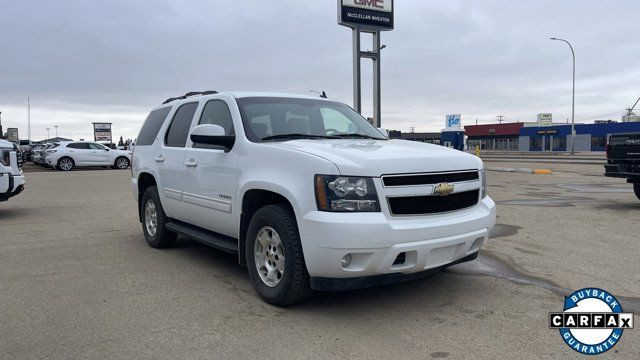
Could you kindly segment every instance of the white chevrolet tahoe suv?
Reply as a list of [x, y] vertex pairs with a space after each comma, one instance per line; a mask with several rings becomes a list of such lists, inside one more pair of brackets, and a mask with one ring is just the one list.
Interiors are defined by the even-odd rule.
[[132, 191], [139, 205], [139, 215], [146, 241], [154, 248], [168, 247], [181, 234], [238, 256], [239, 264], [247, 266], [250, 278], [258, 294], [269, 303], [284, 306], [303, 300], [313, 290], [340, 290], [360, 288], [415, 278], [448, 265], [475, 259], [480, 248], [487, 240], [496, 218], [495, 203], [487, 196], [483, 162], [475, 156], [436, 145], [399, 140], [389, 140], [348, 105], [326, 99], [282, 94], [205, 91], [169, 99], [151, 111], [138, 136], [132, 159]]
[[70, 171], [76, 167], [109, 166], [115, 169], [126, 169], [130, 166], [131, 158], [131, 152], [127, 151], [111, 149], [101, 144], [95, 142], [75, 141], [70, 142], [61, 142], [56, 147], [45, 150], [44, 159], [44, 163], [61, 171]]
[[25, 182], [25, 178], [22, 171], [19, 166], [16, 148], [13, 143], [0, 139], [0, 202], [6, 201], [10, 198], [19, 194], [24, 190]]

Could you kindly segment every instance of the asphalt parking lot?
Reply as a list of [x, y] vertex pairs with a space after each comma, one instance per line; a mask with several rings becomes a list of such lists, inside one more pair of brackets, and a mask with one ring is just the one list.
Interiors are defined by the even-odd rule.
[[[605, 288], [617, 296], [627, 312], [640, 313], [639, 241], [640, 227], [640, 203], [624, 180], [606, 179], [599, 165], [539, 164], [555, 171], [550, 175], [489, 172], [489, 193], [498, 204], [498, 225], [478, 261], [461, 265], [418, 281], [345, 293], [317, 293], [308, 302], [286, 309], [271, 306], [258, 299], [243, 268], [231, 256], [182, 238], [176, 248], [156, 251], [146, 245], [129, 189], [129, 171], [95, 170], [66, 172], [28, 171], [26, 192], [0, 206], [0, 358], [105, 359], [125, 358], [200, 359], [344, 359], [395, 358], [418, 359], [441, 358], [579, 358], [562, 341], [557, 331], [548, 329], [548, 312], [562, 311], [563, 297], [568, 291], [590, 286]], [[640, 355], [640, 328], [625, 331], [620, 343], [603, 357], [626, 359]]]

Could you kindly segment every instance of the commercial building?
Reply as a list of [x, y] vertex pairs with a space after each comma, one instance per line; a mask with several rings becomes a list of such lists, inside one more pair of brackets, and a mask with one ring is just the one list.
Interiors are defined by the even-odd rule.
[[[548, 126], [538, 126], [534, 123], [505, 123], [501, 124], [471, 125], [465, 126], [465, 134], [467, 138], [467, 148], [473, 150], [478, 146], [482, 150], [513, 151], [555, 151], [560, 152], [571, 151], [571, 124], [552, 124]], [[576, 134], [575, 151], [605, 151], [607, 136], [611, 134], [629, 132], [640, 132], [640, 122], [626, 122], [622, 123], [612, 122], [599, 122], [595, 124], [575, 124]]]
[[[556, 126], [532, 127], [524, 127], [520, 129], [520, 136], [519, 151], [571, 151], [571, 125], [554, 125]], [[611, 134], [630, 132], [640, 132], [640, 122], [612, 123], [596, 124], [575, 124], [575, 130], [576, 134], [575, 139], [575, 151], [604, 151], [606, 146], [607, 136]]]
[[464, 125], [465, 134], [467, 137], [467, 149], [474, 149], [478, 147], [482, 150], [500, 150], [504, 151], [515, 150], [519, 150], [520, 138], [520, 129], [524, 128], [524, 123], [506, 123], [502, 124]]

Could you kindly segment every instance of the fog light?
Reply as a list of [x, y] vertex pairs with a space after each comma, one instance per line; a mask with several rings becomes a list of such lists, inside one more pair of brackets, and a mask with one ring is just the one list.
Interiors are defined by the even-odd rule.
[[344, 268], [348, 267], [350, 264], [352, 259], [351, 254], [348, 254], [344, 256], [341, 261], [341, 266]]

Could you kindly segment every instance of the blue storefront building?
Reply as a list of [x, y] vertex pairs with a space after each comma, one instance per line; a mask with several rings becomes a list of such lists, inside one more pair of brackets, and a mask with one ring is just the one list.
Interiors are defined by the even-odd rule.
[[[571, 125], [553, 125], [555, 126], [531, 127], [524, 127], [520, 128], [519, 145], [519, 151], [571, 151]], [[607, 136], [615, 133], [640, 132], [640, 122], [626, 122], [624, 123], [586, 124], [576, 124], [575, 151], [605, 151]]]

